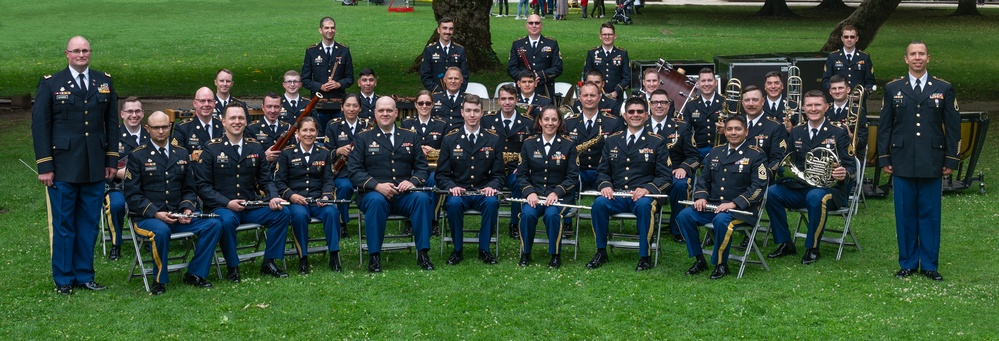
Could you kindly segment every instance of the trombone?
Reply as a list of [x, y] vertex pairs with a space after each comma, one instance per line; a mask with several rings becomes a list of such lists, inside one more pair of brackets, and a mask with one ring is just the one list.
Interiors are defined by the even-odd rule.
[[802, 116], [801, 104], [802, 102], [802, 79], [800, 76], [800, 69], [796, 66], [790, 66], [787, 71], [788, 73], [787, 84], [787, 101], [785, 107], [785, 115], [783, 124], [787, 127], [795, 120], [797, 120], [797, 125], [804, 124], [805, 121]]
[[[735, 78], [730, 79], [725, 88], [724, 95], [724, 100], [721, 112], [719, 113], [717, 122], [723, 122], [728, 119], [728, 117], [741, 113], [742, 85], [740, 79]], [[716, 128], [714, 146], [722, 145], [722, 133], [717, 132], [717, 125]]]

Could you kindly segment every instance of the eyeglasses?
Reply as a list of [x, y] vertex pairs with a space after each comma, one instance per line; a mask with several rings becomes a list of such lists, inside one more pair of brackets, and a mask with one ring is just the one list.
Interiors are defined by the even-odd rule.
[[529, 25], [539, 25], [543, 24], [539, 21], [530, 21], [526, 23]]
[[137, 109], [139, 110], [123, 110], [124, 113], [129, 115], [138, 114], [142, 114], [144, 111], [141, 109]]
[[650, 104], [653, 105], [659, 105], [664, 106], [669, 104], [669, 102], [667, 101], [651, 101]]
[[600, 36], [613, 36], [616, 34], [610, 33], [604, 33], [600, 34]]
[[301, 81], [299, 80], [288, 80], [283, 82], [283, 83], [288, 84], [292, 84], [301, 83]]
[[67, 53], [75, 54], [80, 55], [86, 55], [91, 53], [93, 51], [89, 49], [75, 49], [73, 50], [66, 50]]
[[195, 99], [195, 102], [205, 104], [209, 103], [213, 103], [216, 101], [213, 99]]
[[149, 130], [153, 130], [157, 131], [162, 130], [168, 130], [172, 127], [170, 125], [156, 126], [151, 126], [147, 125], [147, 129]]
[[432, 104], [432, 102], [428, 101], [420, 101], [416, 102], [416, 105], [423, 106], [431, 106]]
[[645, 114], [646, 112], [646, 110], [627, 110], [627, 113], [630, 114]]

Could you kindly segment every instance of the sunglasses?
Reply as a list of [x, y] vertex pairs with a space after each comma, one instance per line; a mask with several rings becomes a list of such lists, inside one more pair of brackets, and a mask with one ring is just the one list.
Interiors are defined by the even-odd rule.
[[415, 105], [424, 106], [431, 106], [432, 104], [432, 102], [426, 101], [420, 101], [415, 103], [417, 104]]

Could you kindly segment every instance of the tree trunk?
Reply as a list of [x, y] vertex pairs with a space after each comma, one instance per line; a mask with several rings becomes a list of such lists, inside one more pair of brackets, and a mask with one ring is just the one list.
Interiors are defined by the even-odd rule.
[[[443, 17], [449, 17], [454, 20], [455, 30], [453, 41], [465, 47], [467, 58], [469, 73], [486, 70], [496, 70], [502, 65], [492, 47], [490, 27], [490, 9], [493, 4], [493, 0], [433, 0], [433, 8], [436, 21]], [[409, 72], [418, 72], [422, 61], [422, 48], [417, 54], [416, 58], [410, 68]], [[426, 44], [438, 41], [439, 37], [435, 26]]]
[[958, 0], [958, 7], [952, 15], [955, 16], [980, 16], [982, 15], [977, 8], [976, 0]]
[[798, 15], [791, 11], [787, 4], [787, 0], [766, 0], [763, 6], [755, 15], [760, 17], [789, 18], [798, 17]]
[[853, 9], [845, 4], [844, 0], [822, 0], [822, 2], [812, 10], [828, 12], [831, 11], [837, 12], [844, 11], [850, 11]]
[[842, 27], [847, 24], [855, 26], [858, 30], [859, 37], [857, 47], [863, 50], [872, 43], [880, 27], [889, 19], [890, 15], [894, 12], [901, 0], [864, 0], [861, 4], [850, 16], [838, 23], [829, 36], [826, 43], [822, 46], [821, 51], [833, 51], [842, 48], [842, 42], [840, 38]]

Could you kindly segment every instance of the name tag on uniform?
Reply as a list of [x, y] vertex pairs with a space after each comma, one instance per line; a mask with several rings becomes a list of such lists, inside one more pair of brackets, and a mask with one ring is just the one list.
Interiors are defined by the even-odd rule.
[[69, 99], [71, 92], [67, 91], [58, 91], [60, 92], [55, 92], [55, 99], [58, 100], [65, 100]]
[[318, 55], [314, 61], [315, 65], [321, 65], [323, 61], [322, 55]]
[[700, 117], [701, 113], [697, 110], [695, 110], [692, 114], [692, 118], [696, 119]]
[[440, 59], [440, 55], [436, 53], [434, 53], [433, 55], [432, 53], [431, 59], [434, 60], [438, 60]]
[[220, 155], [218, 155], [216, 159], [216, 163], [221, 164], [228, 164], [230, 159], [229, 158], [225, 153], [220, 153]]
[[300, 158], [295, 158], [290, 161], [292, 167], [298, 167], [302, 166], [302, 159]]
[[533, 155], [532, 153], [532, 158], [537, 159], [542, 159], [544, 158], [543, 154], [539, 151], [534, 151]]
[[376, 141], [372, 141], [372, 143], [368, 146], [368, 150], [372, 155], [376, 154], [380, 152], [380, 148]]
[[155, 171], [157, 170], [156, 163], [154, 162], [148, 162], [144, 164], [144, 171]]

